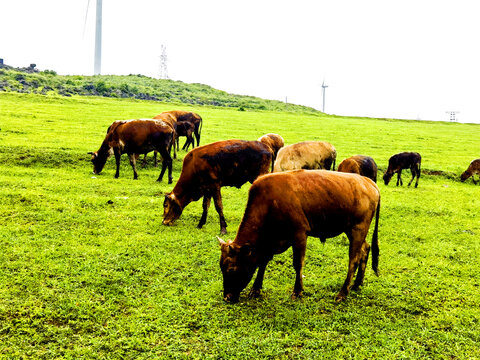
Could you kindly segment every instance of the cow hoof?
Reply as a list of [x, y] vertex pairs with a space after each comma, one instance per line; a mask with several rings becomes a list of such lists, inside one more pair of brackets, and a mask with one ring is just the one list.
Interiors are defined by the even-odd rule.
[[173, 179], [171, 177], [168, 181], [168, 184], [172, 184], [173, 183]]
[[303, 291], [301, 291], [297, 293], [295, 292], [291, 295], [291, 299], [294, 300], [302, 298], [303, 294]]
[[347, 296], [345, 294], [341, 293], [337, 294], [337, 295], [335, 299], [335, 302], [338, 303], [345, 301]]
[[222, 228], [220, 232], [221, 235], [223, 235], [227, 234], [227, 232], [226, 228]]
[[260, 297], [261, 293], [261, 290], [260, 289], [256, 289], [252, 288], [249, 293], [249, 297], [252, 298], [256, 298]]

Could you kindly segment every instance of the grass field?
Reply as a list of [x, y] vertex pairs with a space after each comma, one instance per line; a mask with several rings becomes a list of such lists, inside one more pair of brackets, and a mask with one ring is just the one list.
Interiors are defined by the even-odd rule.
[[[480, 186], [459, 182], [459, 175], [479, 154], [480, 125], [354, 118], [275, 112], [253, 112], [106, 98], [58, 97], [10, 93], [0, 95], [0, 343], [0, 358], [71, 359], [221, 358], [244, 359], [260, 358], [435, 359], [480, 359], [480, 221]], [[346, 276], [348, 243], [343, 235], [321, 244], [317, 238], [309, 238], [304, 275], [305, 294], [301, 300], [290, 300], [294, 279], [290, 250], [275, 257], [266, 270], [263, 296], [252, 300], [242, 294], [239, 304], [229, 305], [222, 301], [222, 279], [219, 267], [218, 217], [212, 205], [205, 228], [195, 228], [201, 216], [201, 202], [190, 204], [173, 227], [161, 226], [163, 195], [174, 186], [155, 182], [160, 170], [148, 164], [136, 181], [124, 154], [119, 180], [114, 178], [114, 159], [109, 160], [101, 175], [93, 175], [88, 151], [97, 151], [112, 120], [146, 117], [174, 108], [191, 109], [204, 117], [202, 144], [228, 138], [253, 139], [268, 132], [280, 133], [289, 144], [304, 140], [324, 140], [336, 145], [338, 161], [355, 154], [371, 155], [383, 171], [391, 155], [401, 151], [419, 151], [422, 155], [422, 175], [418, 189], [379, 184], [382, 197], [380, 224], [380, 277], [376, 277], [369, 263], [362, 291], [351, 293], [345, 302], [337, 304], [333, 301]], [[222, 190], [228, 233], [225, 239], [234, 238], [245, 208], [249, 184], [240, 189], [226, 188]], [[174, 163], [174, 182], [179, 178], [184, 151]]]

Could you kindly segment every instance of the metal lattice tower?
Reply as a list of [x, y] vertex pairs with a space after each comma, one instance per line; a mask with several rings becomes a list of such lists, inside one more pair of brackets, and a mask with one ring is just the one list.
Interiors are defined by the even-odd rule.
[[168, 79], [167, 61], [167, 57], [166, 48], [164, 45], [161, 45], [160, 65], [159, 72], [159, 78], [162, 79]]
[[450, 121], [455, 122], [459, 121], [458, 120], [456, 116], [459, 112], [460, 111], [446, 111], [446, 113], [450, 115], [449, 116]]

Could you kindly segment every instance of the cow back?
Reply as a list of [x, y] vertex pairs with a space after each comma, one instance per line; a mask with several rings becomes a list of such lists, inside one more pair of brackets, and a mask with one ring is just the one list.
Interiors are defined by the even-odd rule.
[[199, 147], [192, 150], [185, 156], [179, 183], [188, 182], [188, 186], [199, 187], [208, 187], [215, 182], [221, 186], [231, 186], [240, 187], [247, 182], [252, 182], [259, 176], [269, 172], [272, 155], [267, 147], [263, 144], [257, 141], [228, 140], [226, 141], [221, 141]]
[[274, 172], [301, 169], [325, 169], [329, 170], [335, 162], [336, 156], [336, 151], [334, 146], [327, 142], [307, 141], [282, 147], [279, 151], [275, 163]]

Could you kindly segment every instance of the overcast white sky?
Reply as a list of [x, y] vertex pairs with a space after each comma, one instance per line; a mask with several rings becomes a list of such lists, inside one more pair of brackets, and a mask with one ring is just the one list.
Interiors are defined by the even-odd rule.
[[[142, 74], [153, 77], [159, 77], [161, 44], [167, 48], [169, 78], [189, 83], [201, 83], [233, 93], [280, 100], [322, 109], [321, 85], [324, 79], [327, 86], [325, 111], [330, 114], [434, 120], [448, 120], [446, 111], [460, 111], [458, 117], [461, 122], [480, 122], [480, 37], [479, 2], [474, 0], [406, 0], [400, 1], [378, 0], [291, 0], [244, 0], [240, 1], [216, 0], [177, 0], [173, 1], [149, 0], [103, 0], [103, 74]], [[94, 25], [96, 0], [91, 0], [85, 30], [84, 26], [88, 0], [2, 0], [0, 4], [0, 56], [7, 65], [26, 66], [34, 62], [40, 70], [50, 69], [62, 74], [93, 74]]]

